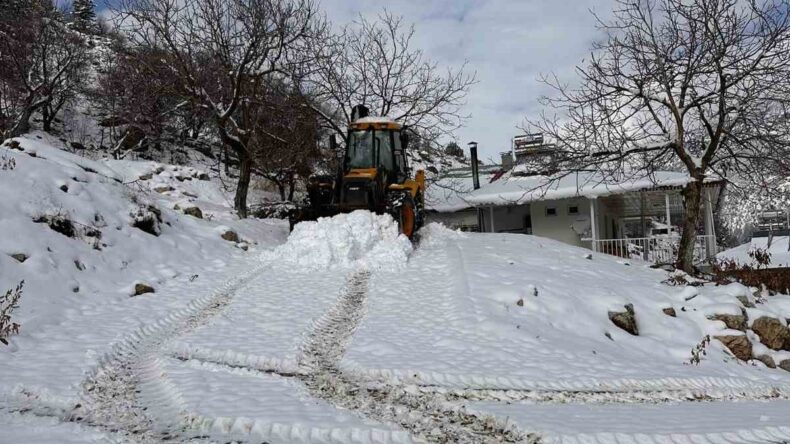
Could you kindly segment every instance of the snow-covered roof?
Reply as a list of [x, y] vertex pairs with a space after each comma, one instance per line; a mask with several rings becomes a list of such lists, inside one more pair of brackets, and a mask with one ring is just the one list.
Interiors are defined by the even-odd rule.
[[390, 118], [386, 117], [368, 116], [369, 117], [359, 118], [351, 123], [357, 124], [374, 123], [397, 123], [396, 121]]
[[[460, 168], [454, 168], [442, 173], [441, 177], [427, 186], [425, 204], [427, 209], [439, 212], [454, 212], [469, 208], [471, 205], [463, 199], [473, 190], [473, 181], [471, 171], [471, 167], [464, 167]], [[481, 166], [479, 172], [481, 186], [489, 183], [499, 170], [500, 166]]]
[[685, 185], [693, 179], [687, 174], [679, 172], [659, 171], [650, 176], [644, 177], [637, 177], [619, 181], [606, 180], [600, 173], [592, 172], [574, 172], [558, 178], [543, 176], [520, 176], [509, 174], [468, 194], [464, 198], [471, 206], [521, 204], [535, 201], [552, 200], [579, 197], [598, 197], [663, 187], [680, 187]]
[[[469, 185], [466, 192], [461, 192], [448, 196], [445, 202], [434, 202], [428, 206], [437, 211], [457, 211], [464, 208], [491, 205], [508, 205], [521, 204], [537, 201], [563, 199], [577, 197], [597, 197], [665, 187], [681, 187], [692, 180], [689, 175], [681, 172], [660, 171], [646, 177], [636, 177], [620, 181], [606, 180], [600, 173], [590, 172], [576, 172], [557, 177], [541, 176], [526, 176], [514, 175], [512, 171], [492, 182], [481, 179], [481, 188], [473, 191]], [[442, 198], [439, 193], [429, 191], [428, 195], [437, 199]], [[716, 182], [717, 178], [711, 178], [705, 182]]]

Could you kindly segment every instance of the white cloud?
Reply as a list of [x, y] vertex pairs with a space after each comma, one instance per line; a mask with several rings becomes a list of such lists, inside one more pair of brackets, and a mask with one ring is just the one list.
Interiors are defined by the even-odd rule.
[[498, 153], [509, 149], [510, 139], [516, 133], [525, 116], [536, 116], [540, 109], [538, 98], [549, 91], [537, 79], [541, 73], [555, 72], [563, 78], [573, 79], [573, 68], [587, 56], [591, 43], [599, 36], [591, 10], [605, 16], [610, 15], [614, 0], [393, 0], [387, 1], [355, 0], [322, 0], [322, 7], [333, 22], [342, 23], [350, 21], [360, 14], [371, 18], [386, 8], [416, 25], [416, 41], [429, 57], [444, 65], [458, 66], [467, 60], [469, 69], [476, 71], [479, 81], [468, 97], [468, 111], [472, 116], [465, 127], [457, 132], [457, 140], [463, 147], [470, 139], [479, 142], [482, 157], [499, 158]]

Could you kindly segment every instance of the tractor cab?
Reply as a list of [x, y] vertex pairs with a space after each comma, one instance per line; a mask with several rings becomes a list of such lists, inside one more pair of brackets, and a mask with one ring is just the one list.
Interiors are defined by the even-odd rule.
[[[425, 176], [421, 169], [412, 179], [406, 156], [409, 138], [402, 124], [387, 118], [368, 116], [368, 109], [361, 105], [354, 108], [345, 139], [345, 147], [336, 178], [331, 182], [327, 176], [312, 177], [308, 185], [309, 206], [299, 208], [292, 219], [292, 223], [359, 209], [366, 209], [380, 214], [389, 213], [399, 222], [402, 232], [410, 238], [422, 223], [423, 216]], [[330, 149], [334, 152], [340, 152], [336, 138], [333, 134], [330, 138]]]

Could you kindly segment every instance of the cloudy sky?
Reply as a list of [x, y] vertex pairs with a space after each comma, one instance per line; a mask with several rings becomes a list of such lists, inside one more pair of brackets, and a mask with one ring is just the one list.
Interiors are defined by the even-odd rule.
[[374, 17], [386, 8], [393, 13], [404, 16], [406, 22], [414, 23], [416, 28], [416, 42], [430, 58], [446, 66], [460, 66], [467, 60], [469, 70], [476, 72], [479, 83], [474, 86], [468, 98], [467, 112], [471, 117], [465, 127], [457, 132], [457, 141], [463, 148], [471, 140], [478, 141], [482, 157], [498, 160], [500, 151], [509, 150], [511, 137], [519, 132], [518, 128], [526, 116], [534, 116], [541, 110], [537, 99], [549, 91], [537, 81], [540, 74], [554, 72], [564, 79], [573, 80], [573, 67], [587, 56], [591, 44], [598, 36], [591, 10], [604, 17], [610, 15], [614, 0], [321, 0], [322, 8], [333, 22], [340, 24], [350, 22], [359, 16]]
[[598, 36], [591, 10], [602, 16], [609, 15], [614, 4], [611, 0], [322, 0], [323, 8], [331, 20], [341, 23], [351, 21], [359, 15], [374, 16], [386, 8], [391, 12], [402, 15], [416, 26], [416, 41], [429, 57], [444, 65], [458, 66], [467, 61], [470, 70], [476, 71], [479, 83], [474, 86], [468, 98], [468, 113], [472, 115], [465, 128], [457, 131], [457, 142], [464, 147], [471, 140], [478, 141], [483, 158], [499, 159], [498, 153], [509, 149], [511, 136], [517, 134], [525, 116], [535, 116], [540, 110], [539, 97], [549, 91], [537, 81], [540, 74], [555, 72], [563, 78], [572, 79], [574, 66], [587, 56], [591, 44]]

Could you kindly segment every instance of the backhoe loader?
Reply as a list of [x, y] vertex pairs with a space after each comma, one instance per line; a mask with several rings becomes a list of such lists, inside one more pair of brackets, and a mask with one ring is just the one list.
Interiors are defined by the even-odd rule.
[[[359, 105], [352, 110], [352, 120], [349, 124], [342, 158], [336, 175], [314, 175], [309, 178], [307, 186], [307, 201], [295, 209], [290, 215], [291, 229], [297, 223], [361, 209], [369, 210], [378, 214], [390, 214], [397, 221], [401, 233], [411, 239], [424, 222], [424, 209], [425, 173], [421, 169], [412, 177], [405, 153], [409, 143], [409, 136], [402, 125], [388, 118], [370, 117], [366, 107]], [[339, 152], [336, 138], [333, 134], [330, 138], [330, 147], [333, 152]]]

